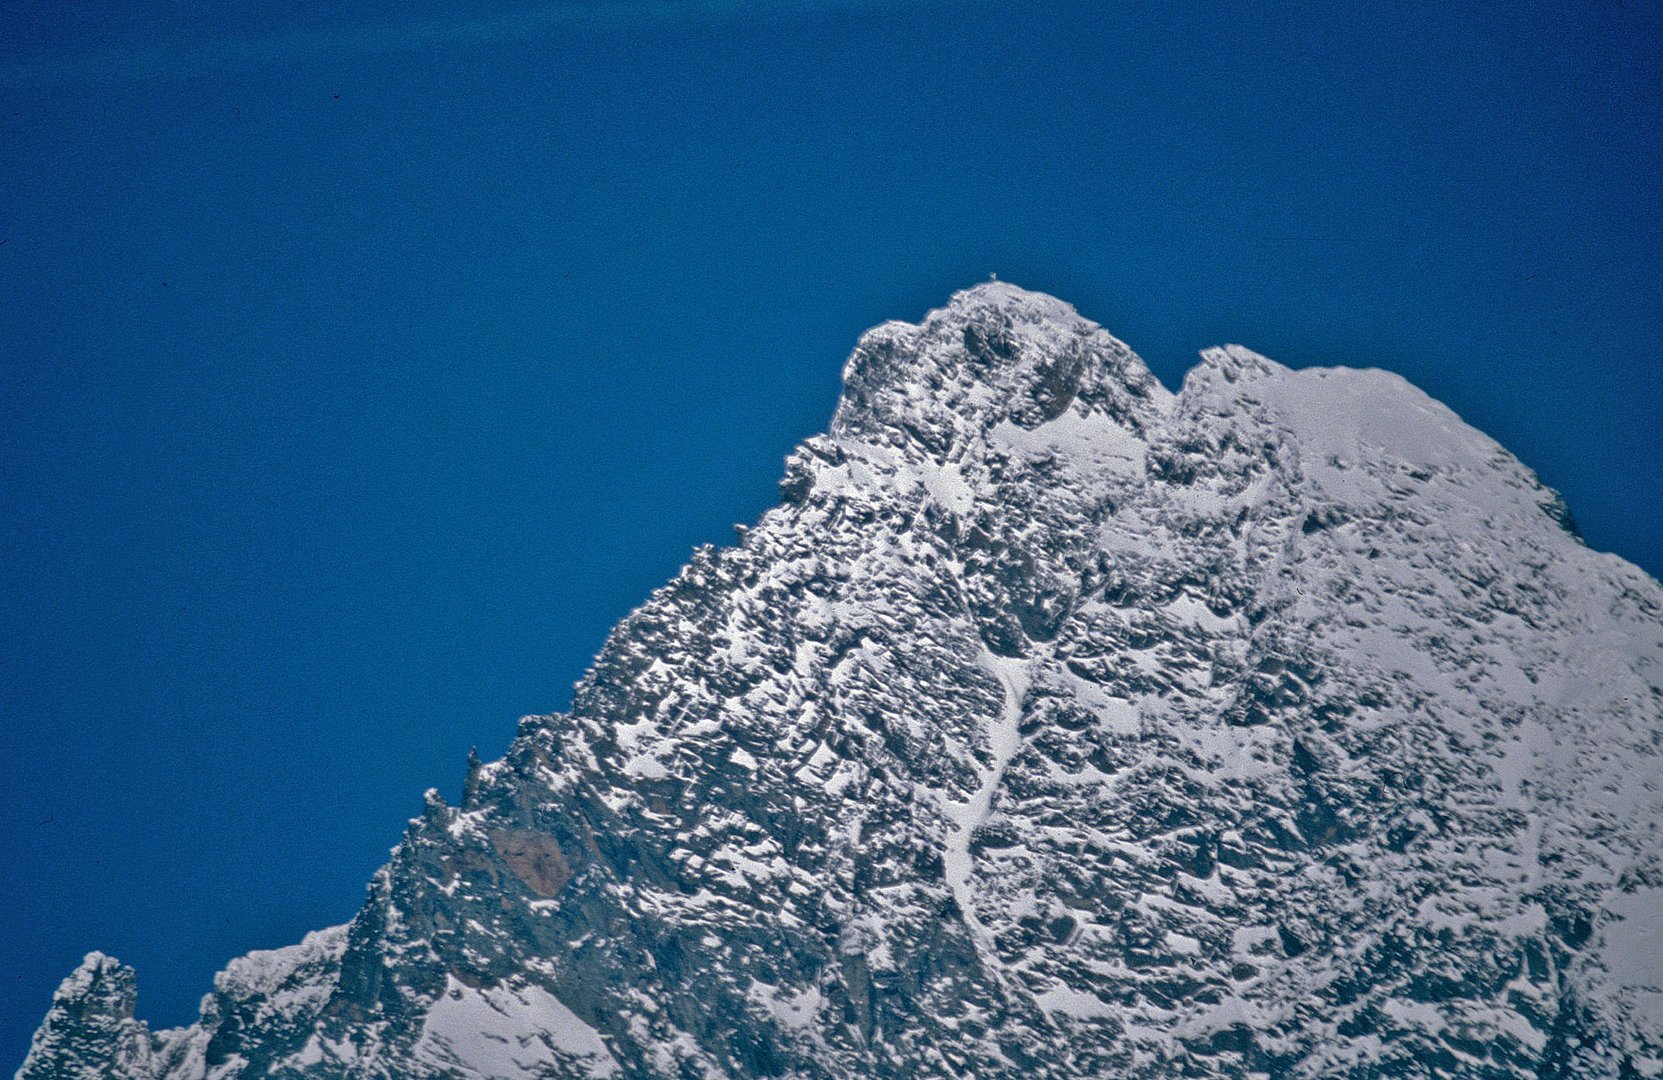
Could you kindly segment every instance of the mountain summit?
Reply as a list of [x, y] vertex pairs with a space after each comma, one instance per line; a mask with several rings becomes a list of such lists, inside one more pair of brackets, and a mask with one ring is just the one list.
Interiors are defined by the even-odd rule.
[[1337, 368], [1291, 371], [1237, 345], [1208, 350], [1175, 395], [1122, 343], [1054, 298], [991, 282], [958, 294], [919, 324], [884, 323], [859, 340], [831, 427], [787, 458], [781, 501], [730, 549], [707, 548], [614, 630], [564, 715], [527, 717], [502, 761], [470, 762], [461, 806], [428, 796], [352, 923], [229, 964], [191, 1027], [154, 1033], [133, 1017], [133, 972], [96, 952], [63, 983], [18, 1077], [159, 1080], [252, 1077], [1658, 1076], [1663, 1073], [1663, 587], [1630, 564], [1582, 545], [1559, 498], [1504, 449], [1393, 374]]

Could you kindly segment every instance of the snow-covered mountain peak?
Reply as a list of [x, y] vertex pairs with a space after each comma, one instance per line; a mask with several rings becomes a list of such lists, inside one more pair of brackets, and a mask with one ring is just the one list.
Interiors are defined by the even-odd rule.
[[1188, 426], [1220, 432], [1250, 428], [1271, 440], [1283, 480], [1303, 486], [1308, 499], [1328, 499], [1357, 515], [1376, 515], [1413, 487], [1420, 514], [1440, 514], [1451, 528], [1492, 528], [1503, 517], [1532, 533], [1544, 532], [1544, 542], [1579, 543], [1556, 494], [1542, 485], [1533, 472], [1497, 443], [1461, 420], [1454, 412], [1396, 374], [1374, 368], [1317, 367], [1292, 370], [1238, 345], [1204, 350], [1201, 362], [1187, 375], [1176, 406]]
[[864, 334], [845, 367], [843, 396], [831, 425], [831, 436], [915, 449], [938, 460], [952, 460], [974, 450], [970, 444], [1002, 422], [1028, 430], [1068, 413], [1106, 415], [1139, 432], [1171, 397], [1127, 346], [1060, 300], [1003, 282], [987, 282], [955, 294], [945, 307], [930, 311], [919, 324], [890, 321]]
[[81, 963], [62, 983], [59, 990], [59, 996], [75, 998], [83, 1003], [88, 1012], [98, 1012], [120, 1017], [131, 1016], [134, 990], [134, 972], [114, 958], [98, 951], [92, 951], [85, 956]]
[[468, 763], [461, 807], [430, 796], [350, 925], [232, 963], [189, 1028], [152, 1034], [131, 1017], [130, 972], [93, 957], [60, 990], [21, 1076], [167, 1080], [276, 1078], [1105, 1076], [1663, 1077], [1663, 587], [1632, 566], [1580, 544], [1556, 495], [1510, 454], [1395, 375], [1373, 370], [1288, 369], [1236, 345], [1207, 351], [1174, 397], [1127, 348], [1060, 301], [993, 282], [964, 292], [917, 324], [887, 323], [860, 339], [832, 427], [788, 458], [782, 501], [730, 548], [706, 548], [613, 631], [566, 714], [527, 718], [502, 761]]

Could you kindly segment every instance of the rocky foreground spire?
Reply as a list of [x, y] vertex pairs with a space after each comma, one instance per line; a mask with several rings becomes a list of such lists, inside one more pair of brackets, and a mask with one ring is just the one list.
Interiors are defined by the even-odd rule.
[[93, 1080], [105, 1076], [146, 1075], [151, 1047], [147, 1026], [134, 1020], [136, 989], [134, 970], [99, 952], [88, 953], [80, 966], [60, 984], [47, 1016], [34, 1038], [27, 1068], [19, 1075]]
[[889, 322], [861, 338], [832, 427], [788, 458], [782, 501], [731, 549], [706, 549], [615, 629], [565, 714], [527, 718], [502, 761], [470, 764], [461, 807], [430, 796], [351, 924], [230, 965], [192, 1027], [153, 1034], [132, 1020], [131, 974], [96, 956], [64, 984], [20, 1076], [210, 1077], [911, 1076], [1647, 1076], [1663, 1069], [1663, 588], [1623, 560], [1589, 550], [1567, 528], [1563, 503], [1505, 450], [1392, 374], [1334, 368], [1293, 372], [1236, 345], [1207, 351], [1175, 396], [1122, 344], [1057, 300], [996, 282], [959, 294], [917, 326]]

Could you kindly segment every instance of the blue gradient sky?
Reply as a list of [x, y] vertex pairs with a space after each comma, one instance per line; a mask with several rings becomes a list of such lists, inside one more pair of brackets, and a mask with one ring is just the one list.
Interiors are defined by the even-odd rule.
[[468, 746], [500, 755], [520, 713], [559, 708], [609, 626], [705, 543], [770, 506], [783, 455], [831, 414], [842, 360], [860, 330], [887, 317], [912, 318], [989, 273], [1063, 296], [1138, 349], [1170, 385], [1204, 345], [1236, 340], [1290, 364], [1344, 363], [1396, 369], [1507, 445], [1564, 492], [1590, 543], [1663, 571], [1663, 275], [1663, 14], [1643, 0], [1453, 4], [629, 3], [408, 9], [396, 24], [370, 4], [67, 6], [11, 0], [0, 48], [0, 906], [0, 1070], [14, 1067], [57, 981], [92, 947], [138, 966], [142, 1017], [185, 1023], [226, 958], [347, 919], [428, 785], [456, 796]]

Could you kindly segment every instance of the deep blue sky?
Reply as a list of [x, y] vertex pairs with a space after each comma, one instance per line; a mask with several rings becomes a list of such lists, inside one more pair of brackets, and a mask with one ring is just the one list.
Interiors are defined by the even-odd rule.
[[14, 1068], [56, 982], [92, 947], [139, 967], [142, 1017], [186, 1023], [224, 960], [347, 919], [428, 785], [456, 796], [468, 746], [500, 755], [521, 713], [559, 709], [608, 627], [705, 543], [770, 506], [783, 455], [831, 414], [842, 360], [861, 329], [888, 317], [912, 318], [989, 273], [1062, 296], [1130, 343], [1173, 385], [1203, 345], [1238, 340], [1285, 362], [1379, 365], [1401, 372], [1511, 448], [1565, 493], [1591, 544], [1663, 570], [1663, 274], [1663, 18], [1653, 2], [1302, 4], [815, 3], [414, 6], [395, 24], [379, 4], [83, 5], [7, 0], [0, 51], [0, 938], [0, 1068]]

